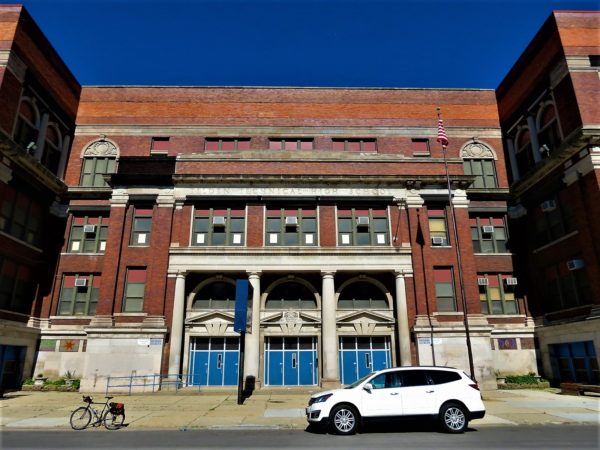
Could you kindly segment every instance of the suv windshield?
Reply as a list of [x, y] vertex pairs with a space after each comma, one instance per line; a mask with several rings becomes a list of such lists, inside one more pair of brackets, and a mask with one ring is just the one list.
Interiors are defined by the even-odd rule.
[[374, 373], [372, 372], [363, 377], [359, 379], [353, 383], [345, 387], [344, 389], [351, 389], [356, 387], [368, 378], [372, 376]]

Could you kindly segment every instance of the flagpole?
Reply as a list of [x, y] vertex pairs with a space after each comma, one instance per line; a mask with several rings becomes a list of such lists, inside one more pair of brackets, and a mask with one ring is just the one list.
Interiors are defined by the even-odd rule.
[[448, 141], [441, 117], [441, 109], [437, 107], [438, 123], [438, 141], [442, 146], [443, 156], [447, 186], [449, 203], [453, 225], [453, 231], [456, 248], [457, 265], [459, 276], [459, 284], [461, 295], [461, 299], [463, 310], [463, 318], [465, 329], [469, 366], [471, 378], [476, 382], [474, 367], [473, 358], [468, 320], [468, 309], [466, 296], [464, 286], [464, 281], [458, 231], [455, 209], [453, 205], [451, 185], [447, 157], [447, 150]]

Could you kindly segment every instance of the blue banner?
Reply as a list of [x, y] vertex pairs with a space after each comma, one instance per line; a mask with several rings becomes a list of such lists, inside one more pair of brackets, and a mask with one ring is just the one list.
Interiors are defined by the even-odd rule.
[[234, 331], [239, 333], [246, 332], [248, 313], [249, 280], [245, 279], [236, 279], [236, 285], [235, 309], [234, 326]]

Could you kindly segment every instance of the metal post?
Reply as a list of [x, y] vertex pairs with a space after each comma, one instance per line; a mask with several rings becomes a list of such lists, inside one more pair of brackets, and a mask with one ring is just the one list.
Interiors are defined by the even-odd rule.
[[244, 399], [243, 392], [243, 386], [244, 362], [245, 342], [245, 338], [246, 332], [241, 330], [240, 335], [240, 351], [239, 355], [238, 376], [238, 389], [237, 404], [239, 405], [243, 404]]

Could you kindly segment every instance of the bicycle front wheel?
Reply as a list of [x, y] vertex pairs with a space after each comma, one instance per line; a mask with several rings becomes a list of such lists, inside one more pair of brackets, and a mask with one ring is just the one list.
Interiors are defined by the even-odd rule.
[[123, 413], [113, 413], [108, 410], [104, 417], [104, 425], [106, 429], [111, 430], [116, 430], [122, 427], [125, 419], [125, 415], [123, 411]]
[[75, 430], [81, 430], [86, 428], [89, 424], [91, 420], [91, 413], [88, 407], [79, 407], [71, 414], [70, 419], [70, 423], [71, 427]]

